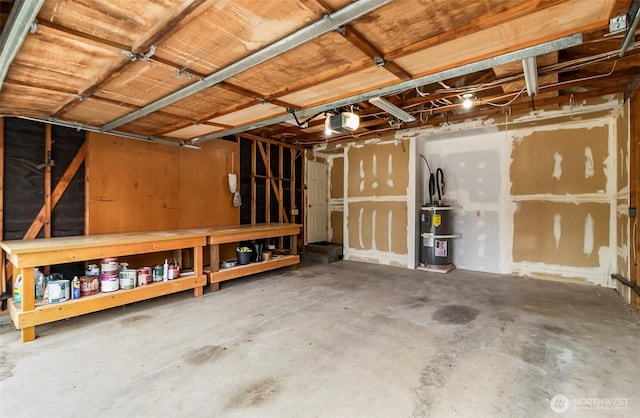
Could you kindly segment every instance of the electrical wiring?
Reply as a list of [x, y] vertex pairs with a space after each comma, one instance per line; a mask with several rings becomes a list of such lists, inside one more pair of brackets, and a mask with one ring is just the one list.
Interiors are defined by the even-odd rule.
[[498, 107], [507, 107], [509, 106], [516, 100], [521, 96], [526, 89], [526, 85], [518, 92], [516, 96], [515, 96], [510, 100], [506, 103], [502, 104], [493, 103], [489, 101], [481, 101], [481, 104], [487, 104], [491, 106]]

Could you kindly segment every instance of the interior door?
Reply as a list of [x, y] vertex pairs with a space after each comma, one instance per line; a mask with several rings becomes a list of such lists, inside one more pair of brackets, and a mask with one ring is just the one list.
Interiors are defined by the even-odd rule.
[[306, 214], [306, 220], [305, 224], [306, 230], [306, 241], [310, 243], [326, 241], [328, 237], [328, 223], [327, 188], [328, 168], [327, 164], [315, 161], [307, 161], [306, 178], [307, 193]]

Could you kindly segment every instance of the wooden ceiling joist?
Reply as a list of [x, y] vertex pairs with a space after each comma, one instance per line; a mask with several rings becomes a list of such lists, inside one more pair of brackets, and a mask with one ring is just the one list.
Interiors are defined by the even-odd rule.
[[[500, 88], [506, 92], [520, 91], [523, 80], [508, 76], [520, 70], [518, 62], [509, 67], [507, 61], [485, 67], [477, 64], [578, 32], [588, 41], [580, 46], [562, 46], [555, 65], [538, 65], [541, 84], [565, 86], [543, 91], [558, 95], [613, 88], [622, 83], [632, 84], [636, 80], [631, 73], [640, 67], [640, 48], [634, 45], [611, 71], [613, 60], [605, 55], [620, 48], [621, 36], [607, 34], [610, 15], [624, 13], [629, 7], [629, 0], [602, 0], [582, 8], [583, 0], [507, 0], [501, 3], [471, 0], [453, 10], [448, 1], [424, 3], [407, 0], [365, 0], [350, 2], [343, 0], [291, 0], [286, 9], [274, 3], [230, 0], [223, 5], [214, 0], [187, 0], [172, 2], [141, 0], [136, 2], [114, 1], [90, 8], [85, 0], [45, 1], [39, 13], [37, 33], [29, 34], [8, 70], [7, 83], [0, 92], [0, 114], [57, 119], [69, 124], [87, 124], [129, 134], [161, 137], [174, 142], [213, 138], [245, 131], [270, 136], [286, 143], [316, 137], [321, 130], [322, 120], [299, 126], [289, 125], [291, 109], [302, 120], [323, 112], [352, 107], [362, 117], [363, 129], [384, 113], [367, 105], [368, 93], [384, 96], [401, 108], [410, 109], [420, 105], [437, 108], [458, 103], [461, 94], [472, 89], [477, 97], [498, 97]], [[451, 92], [436, 82], [441, 73]], [[579, 79], [593, 76], [608, 77], [610, 81]], [[590, 64], [580, 68], [573, 61]], [[306, 38], [317, 27], [324, 28]], [[592, 57], [603, 56], [600, 63]]]

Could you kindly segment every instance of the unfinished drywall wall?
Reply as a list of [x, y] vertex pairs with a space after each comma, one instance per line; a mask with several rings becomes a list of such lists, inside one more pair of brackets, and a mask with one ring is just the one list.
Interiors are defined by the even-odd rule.
[[328, 158], [329, 164], [330, 189], [329, 191], [330, 195], [330, 199], [335, 200], [344, 198], [344, 155], [332, 155], [331, 158]]
[[415, 265], [409, 255], [413, 246], [413, 237], [408, 234], [409, 226], [409, 213], [413, 213], [413, 208], [409, 209], [415, 200], [408, 196], [410, 185], [409, 167], [414, 163], [411, 154], [411, 141], [400, 141], [387, 138], [383, 138], [349, 145], [344, 152], [344, 227], [343, 234], [345, 259], [384, 264], [414, 267]]
[[600, 203], [557, 202], [541, 200], [519, 201], [514, 216], [513, 262], [545, 263], [553, 265], [577, 267], [598, 267], [600, 263], [601, 251], [607, 251], [609, 247], [610, 204], [606, 202]]
[[345, 168], [344, 161], [344, 154], [341, 152], [336, 154], [332, 154], [326, 157], [329, 168], [329, 226], [328, 237], [330, 242], [342, 244], [344, 240], [343, 236], [344, 226], [344, 172]]
[[443, 169], [445, 184], [444, 204], [456, 207], [451, 219], [453, 232], [462, 237], [453, 241], [453, 263], [460, 268], [499, 273], [510, 273], [509, 267], [502, 261], [510, 249], [508, 239], [509, 229], [505, 222], [510, 205], [504, 194], [504, 190], [508, 185], [508, 173], [502, 163], [508, 156], [508, 142], [503, 134], [474, 131], [475, 135], [452, 140], [446, 137], [432, 137], [428, 140], [422, 141], [417, 150], [430, 164], [419, 164], [417, 177], [421, 179], [418, 196], [419, 201], [428, 206], [437, 199], [437, 194], [430, 198], [428, 189], [429, 167], [434, 174], [438, 168]]
[[372, 144], [360, 147], [348, 147], [349, 162], [346, 186], [349, 198], [358, 197], [389, 196], [406, 196], [409, 179], [407, 171], [409, 153], [402, 142]]
[[[620, 97], [612, 97], [600, 103], [581, 105], [548, 112], [542, 111], [501, 120], [472, 121], [430, 129], [416, 129], [398, 133], [398, 137], [414, 137], [419, 139], [417, 150], [429, 160], [432, 170], [443, 168], [446, 181], [445, 202], [458, 207], [453, 222], [454, 232], [463, 235], [455, 244], [453, 262], [460, 268], [535, 276], [564, 280], [589, 282], [606, 286], [614, 286], [609, 274], [628, 271], [629, 263], [625, 257], [630, 242], [628, 230], [629, 157], [628, 112]], [[428, 171], [425, 164], [420, 164], [416, 173], [418, 178], [417, 197], [423, 203], [430, 201], [426, 190]]]
[[[630, 192], [629, 194], [630, 206], [637, 209], [638, 203], [640, 200], [640, 191], [639, 187], [640, 179], [640, 155], [638, 152], [638, 145], [640, 142], [640, 89], [636, 88], [630, 98], [629, 101], [629, 160], [630, 181], [629, 186]], [[632, 220], [630, 229], [631, 233], [629, 242], [632, 243], [630, 266], [630, 282], [637, 285], [639, 281], [640, 265], [638, 261], [640, 250], [638, 243], [638, 228], [640, 228], [638, 224], [637, 215]], [[630, 304], [640, 311], [640, 297], [634, 292], [630, 292]]]
[[344, 211], [330, 210], [330, 230], [329, 241], [335, 243], [342, 244], [344, 240], [343, 224], [344, 222]]
[[515, 138], [511, 155], [513, 162], [510, 167], [511, 195], [561, 194], [604, 193], [606, 186], [606, 179], [604, 165], [609, 152], [608, 147], [608, 125], [588, 126], [569, 130], [561, 129], [534, 131], [528, 135]]

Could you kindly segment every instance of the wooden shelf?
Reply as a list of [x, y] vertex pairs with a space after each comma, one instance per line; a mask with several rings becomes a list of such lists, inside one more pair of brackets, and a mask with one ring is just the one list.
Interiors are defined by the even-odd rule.
[[219, 271], [209, 273], [210, 283], [217, 283], [228, 280], [266, 271], [297, 264], [301, 261], [298, 255], [288, 255], [267, 261], [257, 262], [219, 270]]
[[88, 313], [94, 312], [135, 302], [205, 286], [207, 279], [205, 275], [196, 276], [193, 275], [164, 282], [160, 282], [138, 287], [130, 290], [121, 290], [82, 297], [78, 299], [60, 303], [37, 306], [34, 310], [23, 312], [19, 304], [14, 303], [12, 298], [9, 302], [9, 313], [14, 323], [18, 329], [22, 329]]
[[208, 229], [208, 244], [219, 244], [276, 237], [285, 236], [296, 235], [300, 233], [302, 225], [298, 224], [269, 223], [267, 224], [241, 225], [230, 227], [219, 227]]

